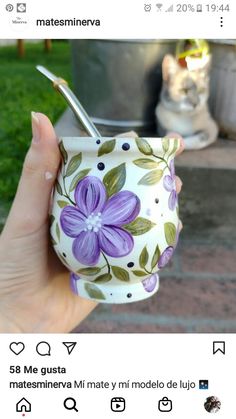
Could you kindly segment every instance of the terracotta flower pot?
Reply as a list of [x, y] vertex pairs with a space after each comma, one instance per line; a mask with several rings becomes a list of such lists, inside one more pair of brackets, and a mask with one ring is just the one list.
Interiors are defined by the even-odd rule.
[[165, 266], [172, 256], [177, 243], [179, 222], [177, 196], [175, 186], [174, 157], [180, 145], [179, 139], [171, 138], [101, 138], [97, 139], [81, 137], [82, 138], [62, 138], [60, 144], [62, 164], [55, 190], [51, 221], [51, 234], [55, 252], [71, 272], [71, 286], [73, 291], [82, 297], [106, 303], [122, 303], [140, 300], [150, 297], [158, 290], [159, 284], [158, 270]]

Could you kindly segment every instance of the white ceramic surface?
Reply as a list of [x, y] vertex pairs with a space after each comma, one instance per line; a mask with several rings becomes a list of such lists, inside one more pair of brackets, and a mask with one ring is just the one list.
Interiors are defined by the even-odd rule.
[[90, 138], [82, 137], [80, 138], [61, 138], [60, 145], [62, 164], [54, 194], [54, 200], [51, 218], [51, 236], [55, 251], [61, 260], [71, 272], [71, 286], [73, 291], [83, 297], [106, 303], [125, 303], [145, 299], [152, 295], [158, 290], [159, 282], [158, 271], [166, 265], [172, 256], [178, 240], [178, 204], [175, 184], [174, 157], [180, 146], [180, 140], [173, 138]]

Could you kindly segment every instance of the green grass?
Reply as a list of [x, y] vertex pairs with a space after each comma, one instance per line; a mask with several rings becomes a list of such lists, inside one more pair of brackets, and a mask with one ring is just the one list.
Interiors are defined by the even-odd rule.
[[15, 194], [25, 154], [29, 146], [31, 139], [31, 124], [30, 115], [31, 111], [42, 112], [48, 115], [53, 123], [57, 120], [62, 112], [65, 108], [66, 104], [62, 97], [53, 89], [50, 83], [35, 69], [35, 65], [40, 64], [44, 65], [56, 74], [71, 82], [71, 66], [70, 47], [67, 41], [57, 41], [53, 43], [52, 51], [48, 53], [44, 52], [43, 43], [35, 44], [26, 43], [26, 53], [24, 58], [18, 58], [16, 46], [0, 47], [0, 224], [8, 210]]

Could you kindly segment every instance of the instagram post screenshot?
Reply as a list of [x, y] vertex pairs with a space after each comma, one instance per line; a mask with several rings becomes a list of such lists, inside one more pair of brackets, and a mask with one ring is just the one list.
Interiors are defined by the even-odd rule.
[[93, 0], [63, 3], [3, 0], [0, 5], [0, 361], [1, 419], [78, 418], [145, 418], [204, 419], [213, 414], [222, 419], [234, 419], [236, 332], [236, 34], [235, 27], [236, 5], [233, 0], [166, 0], [162, 2], [131, 0], [117, 2]]

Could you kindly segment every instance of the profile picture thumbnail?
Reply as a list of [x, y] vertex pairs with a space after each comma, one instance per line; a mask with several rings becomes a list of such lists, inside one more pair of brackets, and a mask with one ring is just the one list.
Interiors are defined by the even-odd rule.
[[211, 396], [207, 398], [204, 404], [204, 407], [207, 412], [212, 413], [216, 413], [220, 410], [221, 406], [221, 402], [220, 401], [217, 397], [213, 396]]

